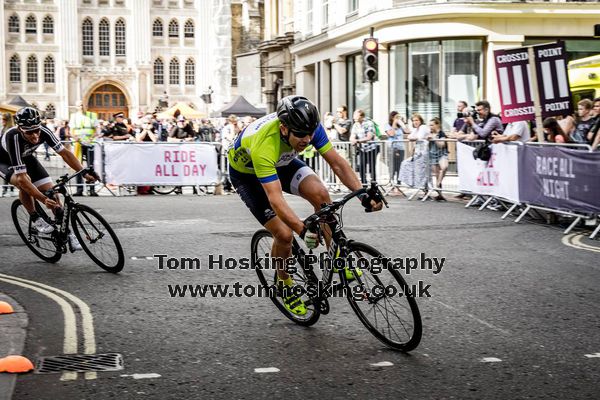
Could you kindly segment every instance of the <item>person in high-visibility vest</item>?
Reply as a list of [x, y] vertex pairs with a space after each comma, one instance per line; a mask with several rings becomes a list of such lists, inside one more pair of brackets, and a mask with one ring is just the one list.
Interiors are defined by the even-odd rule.
[[[81, 161], [86, 160], [88, 166], [93, 166], [94, 162], [94, 141], [98, 126], [97, 114], [85, 110], [82, 100], [76, 102], [77, 111], [71, 115], [69, 124], [71, 129], [71, 135], [74, 141], [74, 155]], [[77, 178], [77, 189], [74, 196], [83, 196], [83, 178], [79, 175]], [[90, 186], [89, 193], [90, 196], [97, 196], [94, 186]]]

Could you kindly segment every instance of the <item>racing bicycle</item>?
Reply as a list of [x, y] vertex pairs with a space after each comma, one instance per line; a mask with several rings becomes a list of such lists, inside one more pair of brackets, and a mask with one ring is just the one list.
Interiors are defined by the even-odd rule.
[[69, 235], [72, 231], [85, 253], [99, 266], [108, 272], [117, 273], [123, 269], [124, 263], [124, 253], [118, 237], [105, 219], [96, 211], [90, 207], [76, 202], [67, 190], [66, 184], [72, 179], [81, 174], [95, 174], [92, 168], [87, 168], [72, 175], [63, 175], [57, 180], [57, 184], [44, 193], [47, 197], [54, 198], [56, 194], [62, 195], [63, 207], [57, 209], [53, 216], [39, 201], [35, 201], [35, 207], [38, 214], [48, 223], [54, 227], [53, 232], [46, 234], [40, 233], [34, 228], [29, 214], [19, 199], [12, 202], [11, 213], [17, 232], [29, 249], [37, 256], [46, 262], [53, 263], [59, 261], [63, 254], [74, 251], [73, 245], [69, 240]]
[[[294, 238], [292, 246], [293, 269], [286, 261], [287, 271], [295, 282], [294, 291], [298, 290], [305, 305], [307, 312], [303, 315], [295, 314], [285, 307], [280, 287], [276, 285], [277, 273], [272, 264], [267, 265], [267, 257], [271, 251], [273, 242], [272, 234], [264, 229], [258, 230], [253, 236], [251, 243], [252, 266], [256, 271], [261, 284], [277, 308], [288, 318], [299, 325], [308, 326], [315, 324], [321, 315], [329, 314], [330, 308], [328, 298], [341, 291], [364, 326], [379, 340], [391, 348], [407, 352], [417, 347], [422, 337], [422, 321], [414, 295], [399, 271], [393, 267], [391, 260], [370, 245], [349, 239], [343, 232], [342, 210], [345, 204], [353, 198], [367, 192], [387, 203], [376, 183], [372, 182], [370, 189], [362, 188], [326, 205], [304, 221], [306, 228], [314, 232], [318, 230], [323, 237], [327, 236], [327, 251], [318, 258], [300, 246], [299, 241]], [[336, 271], [340, 280], [333, 281]], [[352, 272], [348, 279], [345, 268]]]

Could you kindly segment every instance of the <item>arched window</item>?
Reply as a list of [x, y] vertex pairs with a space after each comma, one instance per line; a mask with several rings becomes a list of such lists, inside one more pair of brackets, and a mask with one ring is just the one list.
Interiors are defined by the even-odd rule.
[[118, 19], [115, 25], [115, 55], [119, 57], [120, 56], [126, 56], [126, 30], [125, 23], [123, 19]]
[[157, 18], [153, 23], [153, 37], [162, 37], [163, 35], [163, 25], [162, 20]]
[[44, 82], [47, 83], [55, 83], [55, 65], [53, 57], [50, 55], [45, 58], [44, 63]]
[[179, 35], [179, 25], [176, 19], [172, 19], [169, 23], [169, 37], [172, 38], [177, 38]]
[[8, 24], [8, 29], [9, 33], [19, 33], [20, 31], [20, 24], [19, 17], [15, 14], [14, 14], [9, 17]]
[[179, 85], [179, 61], [175, 58], [174, 58], [170, 61], [169, 76], [169, 83], [172, 85]]
[[184, 26], [184, 37], [187, 38], [194, 38], [194, 22], [190, 19], [188, 20], [187, 20]]
[[100, 21], [98, 30], [99, 36], [99, 56], [110, 56], [110, 29], [109, 22], [105, 17]]
[[37, 32], [37, 21], [34, 15], [30, 15], [26, 18], [25, 29], [25, 33], [28, 34], [36, 34]]
[[38, 81], [38, 67], [37, 58], [35, 55], [31, 55], [27, 60], [27, 83], [37, 83]]
[[54, 32], [54, 22], [52, 16], [48, 15], [44, 18], [43, 23], [43, 33], [46, 34], [53, 34]]
[[21, 82], [21, 64], [19, 56], [16, 54], [10, 58], [9, 72], [9, 76], [10, 82], [14, 83], [18, 83]]
[[52, 104], [48, 104], [46, 107], [45, 113], [45, 117], [49, 119], [53, 119], [55, 118], [56, 110], [54, 105]]
[[93, 45], [94, 41], [93, 24], [90, 18], [86, 18], [82, 24], [82, 52], [84, 56], [94, 56], [94, 47]]
[[156, 85], [163, 85], [164, 83], [164, 65], [162, 59], [159, 58], [155, 60], [154, 65], [153, 72], [154, 70], [154, 77], [153, 77], [155, 86]]
[[191, 58], [190, 58], [186, 61], [185, 66], [185, 84], [188, 85], [194, 85], [195, 83], [195, 64], [193, 59]]

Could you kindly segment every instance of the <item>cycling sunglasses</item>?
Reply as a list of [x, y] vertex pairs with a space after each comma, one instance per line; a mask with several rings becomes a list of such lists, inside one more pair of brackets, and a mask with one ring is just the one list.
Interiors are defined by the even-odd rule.
[[311, 136], [314, 132], [307, 133], [305, 132], [298, 132], [290, 130], [289, 129], [290, 134], [291, 134], [298, 138], [303, 138], [309, 136]]
[[41, 135], [41, 128], [35, 128], [24, 130], [26, 129], [20, 128], [23, 134], [31, 136], [32, 135]]

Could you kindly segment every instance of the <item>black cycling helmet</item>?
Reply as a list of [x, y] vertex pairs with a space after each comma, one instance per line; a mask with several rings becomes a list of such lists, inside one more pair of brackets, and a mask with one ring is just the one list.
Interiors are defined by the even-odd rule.
[[293, 95], [282, 98], [277, 105], [277, 115], [279, 119], [295, 136], [302, 137], [313, 134], [320, 122], [319, 113], [315, 105], [305, 97]]
[[28, 131], [40, 129], [41, 125], [41, 117], [39, 111], [32, 107], [22, 107], [15, 115], [15, 121], [17, 125], [24, 131]]

